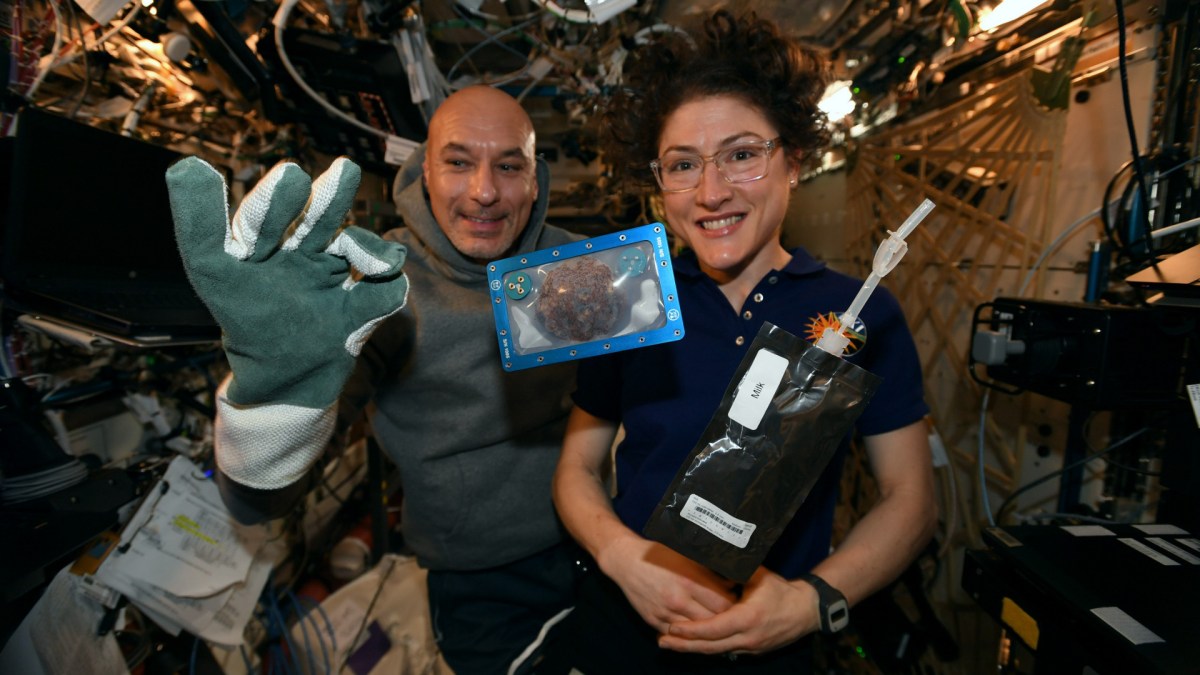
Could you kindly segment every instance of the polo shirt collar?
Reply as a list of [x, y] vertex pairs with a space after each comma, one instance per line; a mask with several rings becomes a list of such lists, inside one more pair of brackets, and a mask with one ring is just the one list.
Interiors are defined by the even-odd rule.
[[[814, 258], [803, 248], [797, 247], [791, 251], [792, 258], [781, 272], [794, 276], [802, 276], [819, 272], [825, 268], [825, 263]], [[694, 252], [689, 249], [685, 249], [673, 261], [674, 274], [688, 278], [697, 278], [703, 275]]]

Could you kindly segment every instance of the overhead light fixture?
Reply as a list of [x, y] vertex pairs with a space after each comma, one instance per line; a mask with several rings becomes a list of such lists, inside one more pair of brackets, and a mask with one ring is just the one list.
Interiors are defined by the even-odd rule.
[[822, 98], [818, 103], [818, 108], [826, 114], [830, 119], [838, 119], [853, 113], [855, 105], [850, 88], [851, 82], [842, 80], [831, 83], [826, 89]]
[[1048, 2], [1050, 0], [1003, 0], [998, 5], [989, 11], [981, 12], [978, 25], [980, 30], [986, 32], [1017, 19]]

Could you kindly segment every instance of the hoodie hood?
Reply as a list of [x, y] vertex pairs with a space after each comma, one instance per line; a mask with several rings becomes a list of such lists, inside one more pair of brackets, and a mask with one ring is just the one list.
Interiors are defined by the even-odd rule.
[[[486, 265], [477, 263], [462, 255], [445, 235], [433, 216], [423, 182], [423, 166], [427, 145], [421, 144], [405, 162], [397, 174], [393, 184], [394, 200], [399, 214], [410, 231], [428, 251], [431, 264], [435, 265], [449, 278], [464, 281], [487, 280]], [[530, 252], [537, 249], [544, 228], [550, 191], [548, 165], [539, 155], [536, 159], [536, 178], [539, 189], [539, 195], [531, 211], [530, 220], [517, 239], [511, 255]]]

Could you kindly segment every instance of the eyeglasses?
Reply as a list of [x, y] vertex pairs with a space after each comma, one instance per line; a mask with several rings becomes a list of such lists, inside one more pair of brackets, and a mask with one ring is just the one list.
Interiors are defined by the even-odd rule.
[[698, 187], [701, 181], [705, 163], [712, 162], [726, 182], [733, 184], [755, 181], [763, 178], [768, 174], [770, 156], [779, 145], [781, 137], [768, 140], [745, 142], [728, 147], [708, 156], [702, 156], [697, 154], [672, 152], [649, 163], [662, 191], [669, 193], [689, 191]]

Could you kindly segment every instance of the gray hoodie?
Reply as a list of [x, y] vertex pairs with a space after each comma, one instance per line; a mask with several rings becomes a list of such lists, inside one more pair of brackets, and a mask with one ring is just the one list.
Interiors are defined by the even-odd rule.
[[[551, 480], [560, 449], [574, 384], [574, 364], [561, 364], [508, 373], [501, 366], [485, 266], [468, 260], [455, 249], [433, 218], [420, 176], [425, 149], [420, 147], [400, 171], [394, 183], [395, 204], [406, 225], [384, 235], [408, 247], [404, 271], [411, 285], [406, 307], [376, 328], [339, 403], [339, 417], [346, 422], [372, 401], [370, 416], [374, 436], [400, 471], [403, 502], [401, 525], [406, 543], [427, 569], [472, 570], [498, 566], [535, 553], [556, 543], [564, 536], [551, 500]], [[536, 167], [540, 194], [514, 253], [523, 253], [567, 243], [581, 237], [544, 223], [550, 190], [548, 168], [540, 159]]]

